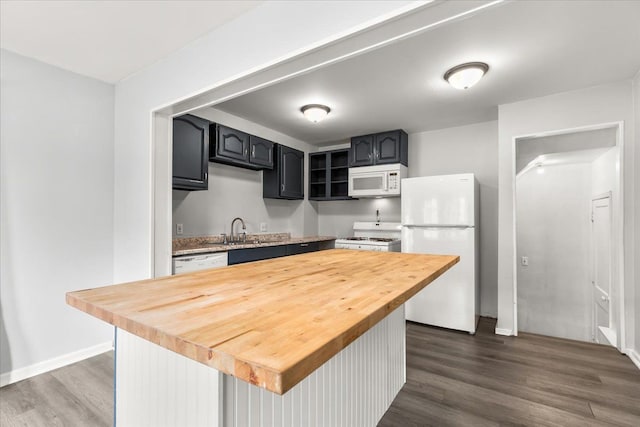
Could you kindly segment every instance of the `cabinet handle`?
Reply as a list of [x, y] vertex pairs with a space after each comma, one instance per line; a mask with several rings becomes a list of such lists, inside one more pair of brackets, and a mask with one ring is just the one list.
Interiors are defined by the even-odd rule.
[[368, 155], [368, 159], [371, 160], [372, 156], [372, 155], [370, 152]]
[[281, 191], [284, 191], [285, 189], [285, 185], [283, 184], [281, 184]]
[[247, 156], [248, 152], [248, 150], [246, 147], [244, 150], [244, 156]]
[[255, 144], [252, 148], [251, 157], [255, 158]]
[[307, 247], [310, 245], [307, 243], [303, 243], [299, 245], [302, 247]]

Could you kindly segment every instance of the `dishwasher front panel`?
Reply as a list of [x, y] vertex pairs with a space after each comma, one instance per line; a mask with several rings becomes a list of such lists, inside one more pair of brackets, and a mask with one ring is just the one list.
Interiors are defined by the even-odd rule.
[[221, 253], [214, 253], [199, 255], [191, 255], [173, 258], [173, 275], [178, 274], [191, 272], [215, 268], [223, 267], [228, 265], [228, 256], [226, 251]]

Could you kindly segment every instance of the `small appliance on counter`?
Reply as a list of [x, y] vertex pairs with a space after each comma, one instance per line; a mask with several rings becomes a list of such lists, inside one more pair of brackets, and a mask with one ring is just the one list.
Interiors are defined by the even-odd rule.
[[401, 202], [402, 236], [402, 252], [450, 255], [460, 255], [460, 261], [447, 272], [410, 299], [405, 305], [406, 319], [420, 323], [475, 333], [479, 310], [478, 255], [477, 251], [479, 226], [479, 195], [478, 184], [473, 174], [449, 175], [412, 178], [402, 180], [403, 192]]
[[339, 238], [335, 242], [335, 248], [364, 250], [390, 252], [400, 252], [401, 248], [401, 243], [400, 239], [401, 233], [401, 224], [388, 222], [354, 222], [353, 228], [354, 232], [354, 237]]

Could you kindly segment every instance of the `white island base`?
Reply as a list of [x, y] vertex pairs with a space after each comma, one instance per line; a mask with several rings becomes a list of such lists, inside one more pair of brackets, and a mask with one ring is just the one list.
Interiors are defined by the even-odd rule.
[[406, 380], [404, 307], [402, 305], [282, 396], [225, 374], [117, 328], [116, 335], [115, 425], [119, 427], [153, 427], [168, 426], [183, 427], [308, 426], [355, 427], [360, 426], [375, 426], [389, 407]]

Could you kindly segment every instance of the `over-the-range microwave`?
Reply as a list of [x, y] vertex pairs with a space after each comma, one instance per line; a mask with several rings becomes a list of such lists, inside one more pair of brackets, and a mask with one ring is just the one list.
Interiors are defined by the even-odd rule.
[[401, 195], [401, 179], [407, 178], [407, 167], [401, 164], [393, 164], [370, 166], [355, 167], [349, 168], [349, 182], [348, 195], [355, 198], [372, 197], [396, 197]]

